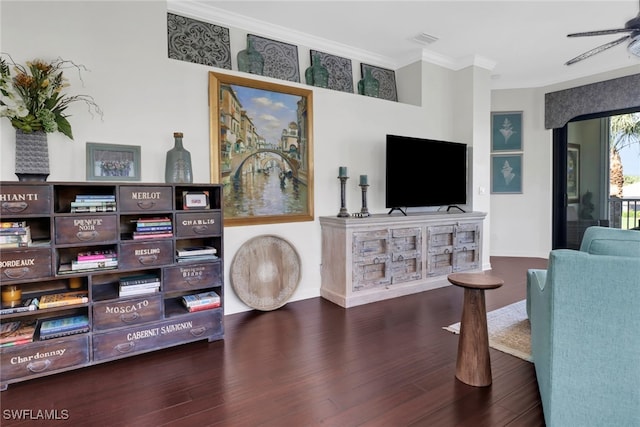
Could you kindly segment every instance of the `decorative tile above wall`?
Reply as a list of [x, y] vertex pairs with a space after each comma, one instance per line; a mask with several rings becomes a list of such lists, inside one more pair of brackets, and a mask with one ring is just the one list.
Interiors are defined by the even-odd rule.
[[212, 24], [168, 13], [167, 17], [168, 37], [168, 52], [169, 58], [227, 69], [232, 69], [229, 29]]
[[344, 58], [315, 50], [310, 50], [311, 62], [312, 66], [314, 63], [314, 56], [319, 56], [321, 65], [327, 69], [329, 73], [328, 88], [335, 90], [352, 93], [354, 92], [353, 84], [352, 63], [350, 59]]
[[247, 34], [247, 41], [251, 40], [253, 48], [263, 56], [264, 62], [263, 75], [266, 76], [294, 82], [300, 82], [300, 74], [298, 56], [298, 48], [294, 45], [273, 40], [255, 35]]
[[398, 102], [397, 94], [397, 90], [395, 76], [395, 71], [374, 66], [362, 63], [361, 68], [362, 75], [364, 78], [366, 69], [370, 69], [373, 77], [379, 81], [379, 98]]

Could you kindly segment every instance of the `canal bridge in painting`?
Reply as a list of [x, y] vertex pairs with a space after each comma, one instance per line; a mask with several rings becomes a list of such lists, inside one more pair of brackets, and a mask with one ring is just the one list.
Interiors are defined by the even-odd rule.
[[[249, 152], [241, 153], [240, 156], [234, 156], [232, 160], [231, 176], [235, 179], [241, 178], [241, 172], [246, 162], [255, 157], [259, 157], [260, 154], [265, 153], [269, 153], [277, 155], [289, 168], [292, 172], [292, 176], [298, 179], [300, 164], [299, 160], [289, 157], [287, 152], [274, 149], [264, 148]], [[265, 164], [266, 159], [261, 159], [260, 161], [261, 165]]]

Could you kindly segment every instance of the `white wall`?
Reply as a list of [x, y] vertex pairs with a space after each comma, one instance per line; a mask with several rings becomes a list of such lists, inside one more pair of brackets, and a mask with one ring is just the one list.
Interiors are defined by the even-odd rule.
[[547, 257], [551, 248], [552, 212], [552, 132], [544, 129], [544, 104], [540, 90], [530, 89], [492, 91], [491, 97], [491, 111], [523, 111], [523, 161], [522, 194], [492, 194], [490, 203], [491, 245], [491, 255], [498, 256]]
[[491, 111], [523, 111], [523, 193], [518, 195], [496, 194], [491, 196], [490, 213], [490, 223], [491, 227], [490, 244], [491, 256], [529, 256], [546, 258], [551, 249], [552, 237], [552, 161], [553, 157], [552, 142], [552, 131], [544, 128], [544, 116], [545, 94], [552, 92], [639, 73], [640, 67], [634, 66], [546, 87], [505, 90], [494, 90], [491, 94]]
[[[58, 56], [86, 65], [91, 71], [83, 74], [84, 86], [73, 72], [67, 74], [71, 84], [69, 93], [91, 94], [104, 111], [103, 119], [90, 117], [81, 104], [69, 109], [75, 141], [71, 142], [60, 134], [49, 134], [51, 172], [49, 181], [85, 181], [85, 142], [94, 142], [138, 145], [142, 146], [142, 182], [163, 182], [165, 154], [173, 145], [173, 131], [183, 131], [185, 148], [191, 151], [195, 182], [209, 182], [209, 122], [207, 73], [227, 71], [167, 58], [166, 4], [162, 1], [129, 2], [65, 1], [28, 2], [2, 1], [1, 5], [1, 51], [10, 53], [19, 64], [37, 57], [48, 59]], [[473, 123], [456, 123], [453, 110], [465, 97], [452, 86], [468, 79], [478, 79], [477, 73], [457, 74], [449, 70], [422, 63], [423, 106], [392, 102], [318, 88], [314, 88], [315, 221], [307, 222], [225, 228], [226, 314], [249, 309], [235, 295], [228, 281], [229, 265], [238, 248], [251, 237], [264, 234], [275, 234], [291, 241], [302, 259], [302, 281], [292, 300], [319, 296], [321, 251], [319, 216], [335, 216], [339, 210], [340, 198], [337, 171], [339, 165], [348, 165], [351, 177], [368, 173], [370, 182], [369, 207], [372, 212], [384, 212], [384, 150], [385, 134], [392, 133], [441, 139], [454, 138], [456, 125], [473, 127]], [[2, 151], [0, 179], [14, 181], [14, 130], [4, 118], [0, 123]], [[361, 202], [356, 180], [351, 178], [348, 187], [347, 207], [351, 212], [359, 210]], [[231, 37], [234, 56], [245, 32], [232, 28]], [[308, 58], [308, 49], [302, 48], [299, 57]], [[481, 78], [488, 79], [488, 74], [480, 73]], [[484, 116], [489, 117], [488, 104]], [[301, 62], [302, 71], [308, 66]]]

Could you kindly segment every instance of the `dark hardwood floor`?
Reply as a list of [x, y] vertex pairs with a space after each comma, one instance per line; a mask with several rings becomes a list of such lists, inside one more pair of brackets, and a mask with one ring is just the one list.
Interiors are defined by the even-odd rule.
[[[491, 387], [475, 388], [457, 381], [454, 376], [458, 336], [445, 331], [441, 328], [460, 320], [463, 290], [457, 286], [448, 287], [376, 303], [345, 309], [319, 298], [294, 302], [272, 312], [248, 312], [225, 316], [225, 340], [212, 343], [199, 342], [11, 385], [0, 396], [3, 426], [31, 425], [116, 426], [352, 426], [545, 426], [533, 364], [491, 349], [493, 383]], [[486, 293], [487, 311], [524, 299], [527, 268], [545, 268], [545, 259], [494, 257], [491, 261], [495, 273], [505, 280], [505, 286]], [[44, 415], [44, 411], [67, 419], [55, 421], [23, 421], [16, 419], [16, 414]]]

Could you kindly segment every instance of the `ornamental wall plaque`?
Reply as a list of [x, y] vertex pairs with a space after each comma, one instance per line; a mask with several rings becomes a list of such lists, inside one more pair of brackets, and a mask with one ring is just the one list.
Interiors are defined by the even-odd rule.
[[264, 235], [252, 238], [243, 244], [234, 256], [230, 269], [230, 280], [233, 288], [238, 297], [248, 306], [257, 310], [268, 311], [282, 307], [291, 297], [297, 288], [301, 277], [301, 268], [299, 255], [289, 242], [277, 236], [269, 235]]

